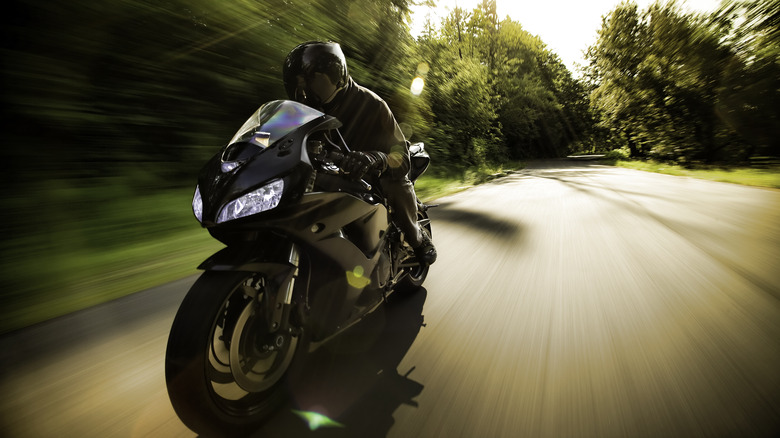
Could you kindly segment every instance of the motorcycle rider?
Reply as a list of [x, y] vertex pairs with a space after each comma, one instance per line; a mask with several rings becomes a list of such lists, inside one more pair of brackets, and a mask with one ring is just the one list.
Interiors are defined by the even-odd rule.
[[418, 259], [428, 264], [435, 262], [437, 253], [428, 233], [417, 224], [417, 200], [414, 188], [408, 176], [410, 168], [410, 156], [407, 142], [386, 102], [370, 90], [356, 83], [348, 73], [346, 59], [339, 44], [331, 42], [310, 41], [297, 46], [288, 53], [283, 66], [283, 82], [289, 98], [320, 110], [342, 122], [341, 133], [346, 143], [351, 149], [341, 166], [352, 178], [359, 179], [376, 172], [380, 174], [380, 184], [390, 203], [392, 219], [404, 234], [407, 241], [414, 249]]

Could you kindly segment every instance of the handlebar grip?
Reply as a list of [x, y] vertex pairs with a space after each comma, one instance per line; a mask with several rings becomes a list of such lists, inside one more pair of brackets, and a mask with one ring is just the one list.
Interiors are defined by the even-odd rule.
[[[341, 164], [346, 160], [346, 155], [339, 152], [331, 151], [327, 154], [328, 159], [335, 165], [341, 169]], [[356, 181], [361, 184], [365, 191], [370, 191], [372, 188], [371, 184], [364, 179], [360, 179]]]
[[333, 163], [334, 164], [340, 168], [341, 168], [341, 164], [343, 163], [346, 158], [346, 155], [338, 152], [336, 152], [332, 151], [328, 153], [328, 157]]

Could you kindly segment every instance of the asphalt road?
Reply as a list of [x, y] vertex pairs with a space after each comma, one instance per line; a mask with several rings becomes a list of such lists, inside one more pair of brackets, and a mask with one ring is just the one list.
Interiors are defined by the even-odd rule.
[[[424, 289], [406, 300], [398, 300], [339, 341], [319, 351], [308, 379], [301, 381], [294, 400], [257, 433], [257, 437], [697, 437], [780, 437], [780, 192], [566, 161], [536, 163], [519, 173], [440, 200], [441, 206], [431, 211], [439, 260], [432, 268]], [[1, 437], [192, 437], [175, 415], [165, 393], [163, 360], [168, 330], [178, 304], [194, 277], [0, 338]], [[342, 425], [310, 431], [292, 409], [321, 412]]]

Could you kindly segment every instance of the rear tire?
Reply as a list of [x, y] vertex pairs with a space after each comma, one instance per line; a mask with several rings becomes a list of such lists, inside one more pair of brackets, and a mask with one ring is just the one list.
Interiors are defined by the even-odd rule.
[[[402, 279], [396, 286], [396, 291], [404, 295], [413, 293], [421, 288], [428, 274], [430, 266], [424, 262], [410, 269], [409, 274]], [[418, 210], [418, 223], [423, 233], [427, 233], [428, 237], [432, 237], [431, 225], [426, 212]]]
[[404, 295], [413, 293], [420, 289], [426, 278], [429, 270], [429, 265], [424, 264], [413, 268], [411, 272], [398, 283], [396, 287], [396, 291]]
[[269, 305], [267, 297], [276, 295], [272, 289], [270, 294], [257, 293], [258, 273], [206, 271], [193, 285], [178, 310], [169, 337], [165, 362], [166, 382], [170, 399], [175, 411], [184, 424], [197, 433], [206, 436], [239, 436], [256, 430], [289, 396], [287, 380], [293, 358], [307, 348], [304, 335], [293, 336], [280, 333], [269, 333], [265, 316], [264, 306]]

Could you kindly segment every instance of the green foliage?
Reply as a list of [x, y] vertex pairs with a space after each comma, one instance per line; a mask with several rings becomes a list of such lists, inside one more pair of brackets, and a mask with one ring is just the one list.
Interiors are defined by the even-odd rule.
[[110, 183], [99, 189], [88, 189], [49, 182], [36, 187], [45, 203], [24, 206], [34, 201], [28, 198], [10, 198], [5, 203], [16, 213], [39, 212], [24, 217], [25, 223], [5, 230], [7, 234], [0, 243], [1, 262], [0, 267], [0, 306], [4, 315], [0, 320], [0, 333], [15, 329], [193, 274], [197, 264], [222, 246], [197, 225], [190, 208], [192, 189], [178, 189], [130, 197], [123, 186]]
[[454, 164], [477, 165], [505, 160], [509, 157], [520, 158], [563, 156], [588, 136], [590, 118], [587, 94], [583, 85], [572, 78], [571, 74], [554, 54], [550, 52], [539, 38], [524, 31], [521, 25], [508, 18], [502, 21], [497, 18], [495, 0], [483, 2], [471, 12], [458, 8], [445, 18], [438, 29], [431, 26], [418, 41], [418, 53], [431, 67], [428, 76], [429, 90], [419, 98], [428, 101], [434, 117], [430, 145], [435, 158]]
[[467, 167], [449, 166], [432, 166], [415, 184], [415, 190], [419, 198], [424, 202], [430, 202], [442, 197], [467, 189], [471, 187], [508, 174], [525, 167], [525, 163], [518, 161], [507, 161], [501, 164], [486, 165], [477, 167], [471, 166]]
[[720, 167], [712, 165], [680, 166], [652, 161], [618, 161], [616, 165], [627, 168], [651, 172], [722, 182], [732, 183], [751, 186], [780, 189], [780, 167], [775, 165], [764, 168], [734, 167]]
[[756, 154], [780, 155], [779, 111], [776, 104], [780, 91], [779, 48], [776, 27], [780, 1], [728, 2], [710, 17], [683, 14], [674, 3], [656, 3], [640, 13], [635, 3], [622, 3], [604, 19], [597, 44], [589, 49], [590, 65], [587, 72], [591, 87], [591, 104], [597, 120], [596, 129], [614, 146], [628, 146], [632, 157], [646, 157], [683, 163], [725, 161], [741, 162]]
[[489, 91], [487, 67], [471, 59], [456, 59], [449, 65], [444, 66], [437, 72], [436, 79], [431, 81], [431, 87], [437, 87], [432, 99], [432, 107], [438, 122], [448, 130], [451, 140], [449, 152], [451, 158], [463, 163], [478, 164], [488, 161], [498, 161], [502, 158], [501, 149], [496, 143], [498, 134], [493, 129], [497, 116], [493, 97]]
[[624, 161], [630, 159], [630, 150], [626, 147], [622, 147], [617, 149], [613, 149], [607, 152], [604, 157], [604, 160], [613, 162], [620, 161]]

